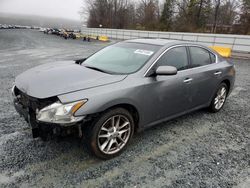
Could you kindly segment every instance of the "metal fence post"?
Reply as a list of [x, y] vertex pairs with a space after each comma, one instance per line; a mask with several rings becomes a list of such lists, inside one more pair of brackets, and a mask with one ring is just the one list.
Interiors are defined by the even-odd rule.
[[236, 42], [236, 37], [234, 37], [234, 40], [232, 46], [232, 50], [234, 50], [235, 40]]
[[214, 36], [214, 39], [212, 45], [213, 43], [213, 47], [215, 44], [216, 36]]

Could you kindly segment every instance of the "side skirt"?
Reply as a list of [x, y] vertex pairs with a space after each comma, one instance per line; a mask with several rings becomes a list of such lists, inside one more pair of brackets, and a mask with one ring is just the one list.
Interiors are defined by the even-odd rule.
[[153, 122], [146, 125], [139, 125], [139, 127], [137, 131], [138, 132], [140, 132], [151, 127], [161, 123], [164, 122], [171, 120], [176, 118], [190, 113], [198, 110], [201, 109], [208, 107], [211, 104], [204, 104], [206, 105], [201, 105], [190, 110], [186, 111], [176, 114], [167, 117]]

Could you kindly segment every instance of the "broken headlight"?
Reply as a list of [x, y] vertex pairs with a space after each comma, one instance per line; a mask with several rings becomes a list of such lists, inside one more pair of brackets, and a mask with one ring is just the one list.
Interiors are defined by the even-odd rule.
[[40, 110], [41, 111], [37, 110], [36, 114], [36, 118], [38, 121], [50, 123], [64, 124], [68, 124], [81, 121], [85, 117], [81, 116], [74, 116], [75, 112], [88, 101], [86, 100], [80, 100], [82, 101], [72, 102], [74, 103], [63, 104], [59, 102], [56, 102]]

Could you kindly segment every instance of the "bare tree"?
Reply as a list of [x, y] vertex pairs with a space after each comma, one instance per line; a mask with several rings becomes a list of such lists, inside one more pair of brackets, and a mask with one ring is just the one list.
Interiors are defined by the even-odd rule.
[[133, 5], [128, 2], [130, 1], [126, 0], [84, 0], [87, 5], [87, 10], [89, 15], [88, 19], [87, 24], [90, 27], [99, 27], [100, 24], [104, 27], [111, 28], [125, 28], [129, 26], [130, 25], [129, 20], [129, 14], [134, 14], [129, 9], [133, 9]]
[[155, 28], [159, 20], [160, 15], [159, 4], [158, 0], [140, 0], [140, 1], [136, 10], [136, 14], [137, 26], [139, 23], [140, 28], [145, 29], [150, 29]]
[[[125, 28], [136, 29], [159, 30], [184, 31], [187, 32], [207, 32], [209, 27], [213, 33], [219, 32], [232, 32], [233, 26], [237, 23], [241, 25], [241, 30], [237, 33], [249, 33], [250, 15], [250, 0], [165, 0], [161, 9], [159, 5], [159, 0], [140, 0], [136, 1], [130, 0], [84, 0], [86, 6], [82, 9], [82, 14], [88, 15], [87, 24], [90, 27], [98, 27], [101, 25], [106, 28]], [[222, 27], [230, 28], [230, 31], [221, 30]]]
[[242, 6], [241, 7], [240, 22], [241, 27], [239, 32], [242, 34], [250, 34], [250, 0], [243, 0]]
[[221, 2], [221, 0], [215, 0], [215, 4], [214, 19], [212, 32], [215, 33], [216, 31], [217, 22], [219, 11], [220, 6]]

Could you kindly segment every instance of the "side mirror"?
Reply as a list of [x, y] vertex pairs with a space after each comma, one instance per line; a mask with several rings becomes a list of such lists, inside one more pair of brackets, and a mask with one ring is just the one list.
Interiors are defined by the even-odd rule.
[[158, 75], [176, 75], [177, 74], [177, 70], [176, 67], [170, 66], [160, 66], [156, 69], [155, 74]]

